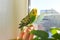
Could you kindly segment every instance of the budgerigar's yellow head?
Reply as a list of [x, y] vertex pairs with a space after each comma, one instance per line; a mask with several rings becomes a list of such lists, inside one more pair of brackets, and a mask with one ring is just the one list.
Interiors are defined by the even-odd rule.
[[30, 11], [33, 12], [31, 14], [35, 16], [37, 16], [37, 10], [38, 9], [34, 8]]

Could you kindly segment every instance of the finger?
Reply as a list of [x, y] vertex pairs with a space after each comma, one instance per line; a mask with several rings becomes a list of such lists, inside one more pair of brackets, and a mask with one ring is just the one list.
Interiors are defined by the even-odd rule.
[[19, 36], [19, 40], [20, 38], [22, 40], [23, 38], [24, 32], [21, 32]]
[[27, 28], [24, 34], [23, 39], [24, 40], [29, 40], [30, 33], [29, 32], [28, 28]]
[[29, 40], [33, 40], [33, 36], [35, 35], [31, 34], [30, 33]]

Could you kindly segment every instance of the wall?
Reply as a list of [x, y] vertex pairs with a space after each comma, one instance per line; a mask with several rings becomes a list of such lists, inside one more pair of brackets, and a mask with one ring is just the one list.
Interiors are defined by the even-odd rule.
[[6, 40], [16, 38], [17, 34], [17, 29], [19, 25], [20, 21], [23, 17], [27, 15], [27, 0], [0, 0], [0, 40]]

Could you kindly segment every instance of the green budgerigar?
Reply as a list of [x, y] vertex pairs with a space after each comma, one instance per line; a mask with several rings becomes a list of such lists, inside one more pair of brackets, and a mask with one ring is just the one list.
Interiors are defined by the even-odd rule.
[[33, 8], [29, 14], [24, 18], [22, 19], [20, 25], [19, 23], [20, 26], [18, 27], [22, 30], [24, 26], [26, 26], [33, 23], [35, 21], [37, 14], [37, 9], [35, 8]]

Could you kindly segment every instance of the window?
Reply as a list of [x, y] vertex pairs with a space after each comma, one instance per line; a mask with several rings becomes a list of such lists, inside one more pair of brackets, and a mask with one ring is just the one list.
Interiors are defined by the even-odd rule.
[[31, 9], [35, 7], [36, 8], [38, 8], [38, 14], [40, 14], [40, 10], [48, 10], [53, 9], [57, 11], [58, 12], [60, 12], [60, 0], [30, 0], [30, 4], [29, 8]]

